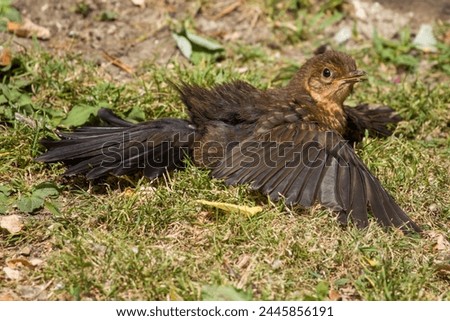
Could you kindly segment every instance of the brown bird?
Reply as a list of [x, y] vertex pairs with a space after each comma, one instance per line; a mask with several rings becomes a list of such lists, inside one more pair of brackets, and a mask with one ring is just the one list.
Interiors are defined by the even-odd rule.
[[248, 183], [252, 188], [270, 196], [275, 201], [284, 198], [287, 204], [299, 204], [307, 208], [317, 202], [340, 213], [339, 218], [345, 224], [350, 217], [359, 228], [368, 226], [368, 208], [380, 225], [397, 227], [405, 231], [422, 231], [419, 227], [407, 216], [353, 151], [353, 143], [361, 141], [366, 130], [373, 136], [387, 136], [391, 134], [388, 125], [397, 123], [400, 119], [391, 108], [384, 106], [373, 107], [365, 104], [353, 108], [344, 105], [345, 100], [353, 90], [354, 84], [363, 80], [366, 73], [357, 69], [354, 60], [346, 54], [334, 51], [328, 51], [311, 58], [301, 67], [286, 87], [262, 91], [243, 81], [237, 81], [208, 88], [184, 84], [176, 87], [189, 112], [189, 120], [166, 118], [134, 124], [122, 120], [106, 109], [100, 110], [98, 115], [108, 125], [100, 127], [82, 127], [70, 133], [59, 133], [61, 140], [43, 139], [42, 143], [49, 151], [36, 159], [45, 162], [63, 162], [69, 166], [65, 175], [84, 174], [90, 180], [110, 174], [123, 175], [142, 170], [145, 176], [154, 178], [176, 168], [183, 168], [186, 158], [191, 158], [197, 165], [209, 168], [213, 177], [223, 179], [231, 185]]

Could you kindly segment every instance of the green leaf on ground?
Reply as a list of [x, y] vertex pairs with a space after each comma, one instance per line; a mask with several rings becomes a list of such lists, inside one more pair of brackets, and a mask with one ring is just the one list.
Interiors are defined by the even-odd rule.
[[237, 289], [232, 286], [227, 285], [211, 286], [207, 285], [202, 288], [202, 300], [207, 301], [248, 301], [252, 299], [251, 294]]
[[57, 187], [54, 183], [49, 182], [45, 182], [40, 184], [35, 187], [32, 193], [33, 196], [42, 198], [43, 199], [47, 198], [49, 196], [55, 196], [59, 195], [59, 191]]
[[204, 48], [211, 51], [222, 50], [223, 50], [223, 46], [220, 44], [214, 41], [205, 38], [195, 34], [186, 30], [186, 36], [189, 41], [194, 44], [202, 48]]
[[18, 208], [21, 212], [30, 213], [43, 206], [44, 204], [44, 199], [35, 195], [31, 194], [33, 195], [25, 195], [21, 196], [17, 202], [17, 206]]
[[92, 116], [96, 115], [98, 111], [100, 108], [100, 106], [78, 105], [73, 107], [66, 117], [61, 123], [63, 125], [70, 127], [80, 126], [85, 124], [90, 118]]
[[178, 35], [174, 33], [172, 35], [176, 42], [178, 47], [183, 55], [189, 60], [192, 54], [192, 46], [189, 40], [185, 37], [181, 35]]

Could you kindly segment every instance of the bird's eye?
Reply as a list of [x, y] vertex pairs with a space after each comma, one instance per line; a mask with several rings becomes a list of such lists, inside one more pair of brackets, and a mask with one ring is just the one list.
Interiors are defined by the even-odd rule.
[[322, 73], [322, 74], [325, 78], [329, 78], [331, 75], [331, 71], [327, 68], [325, 68]]

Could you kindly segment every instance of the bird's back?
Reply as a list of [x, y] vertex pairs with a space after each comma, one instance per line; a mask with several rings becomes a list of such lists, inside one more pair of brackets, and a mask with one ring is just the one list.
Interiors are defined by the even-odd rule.
[[277, 89], [273, 90], [260, 90], [246, 82], [242, 81], [235, 81], [229, 83], [221, 84], [211, 88], [205, 88], [194, 85], [183, 84], [177, 88], [180, 94], [181, 99], [188, 109], [192, 122], [196, 125], [201, 127], [212, 121], [218, 121], [229, 125], [246, 124], [256, 123], [262, 116], [280, 107], [280, 102], [284, 103], [290, 100], [284, 90]]

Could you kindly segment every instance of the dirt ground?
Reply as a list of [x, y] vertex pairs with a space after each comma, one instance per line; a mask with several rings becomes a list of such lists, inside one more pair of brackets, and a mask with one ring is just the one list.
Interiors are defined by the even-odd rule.
[[429, 23], [434, 21], [438, 19], [444, 21], [449, 21], [450, 17], [450, 2], [446, 0], [411, 0], [407, 1], [399, 0], [377, 0], [381, 5], [399, 12], [407, 13], [408, 12], [413, 12], [414, 16], [414, 23]]
[[[43, 42], [44, 46], [54, 52], [63, 54], [69, 51], [82, 53], [87, 59], [92, 59], [100, 64], [105, 62], [104, 53], [114, 56], [133, 68], [137, 66], [143, 61], [165, 64], [178, 52], [174, 40], [171, 35], [170, 26], [186, 19], [195, 19], [195, 24], [202, 34], [223, 42], [230, 41], [239, 41], [251, 44], [270, 41], [271, 34], [267, 22], [262, 17], [260, 7], [233, 1], [225, 1], [210, 5], [201, 5], [196, 1], [163, 1], [147, 0], [144, 7], [135, 6], [131, 1], [108, 1], [94, 0], [84, 1], [88, 8], [84, 15], [77, 12], [77, 2], [40, 0], [35, 1], [23, 0], [17, 0], [14, 4], [25, 17], [29, 17], [35, 23], [50, 29], [52, 35], [49, 41]], [[101, 14], [107, 12], [115, 13], [117, 17], [113, 20], [107, 21], [101, 21]], [[234, 2], [240, 5], [227, 14], [227, 10], [234, 7]], [[25, 39], [19, 39], [23, 44], [30, 41]]]
[[[165, 64], [175, 55], [179, 55], [170, 31], [181, 21], [192, 19], [199, 34], [210, 37], [224, 44], [231, 42], [247, 44], [257, 44], [277, 49], [281, 55], [301, 55], [297, 49], [287, 48], [279, 40], [273, 30], [279, 22], [270, 20], [257, 3], [240, 0], [212, 1], [205, 4], [199, 1], [159, 0], [145, 0], [143, 6], [137, 6], [130, 0], [96, 0], [74, 1], [42, 0], [17, 0], [12, 3], [21, 12], [22, 16], [30, 19], [35, 23], [49, 29], [51, 33], [50, 40], [41, 42], [43, 46], [55, 53], [77, 52], [103, 66], [106, 70], [118, 76], [117, 68], [109, 68], [105, 53], [120, 60], [134, 69], [143, 61]], [[417, 31], [419, 23], [431, 23], [439, 19], [443, 21], [450, 21], [450, 3], [446, 0], [422, 0], [398, 1], [379, 0], [383, 7], [361, 24], [376, 21], [390, 29], [396, 26], [397, 14], [405, 18], [403, 24], [407, 24]], [[356, 4], [363, 2], [374, 6], [375, 0], [349, 0], [345, 8], [348, 23], [354, 20]], [[321, 35], [324, 39], [331, 38], [336, 30], [335, 27]], [[31, 45], [31, 39], [15, 39], [25, 47]], [[392, 8], [396, 16], [392, 17], [386, 12]]]

